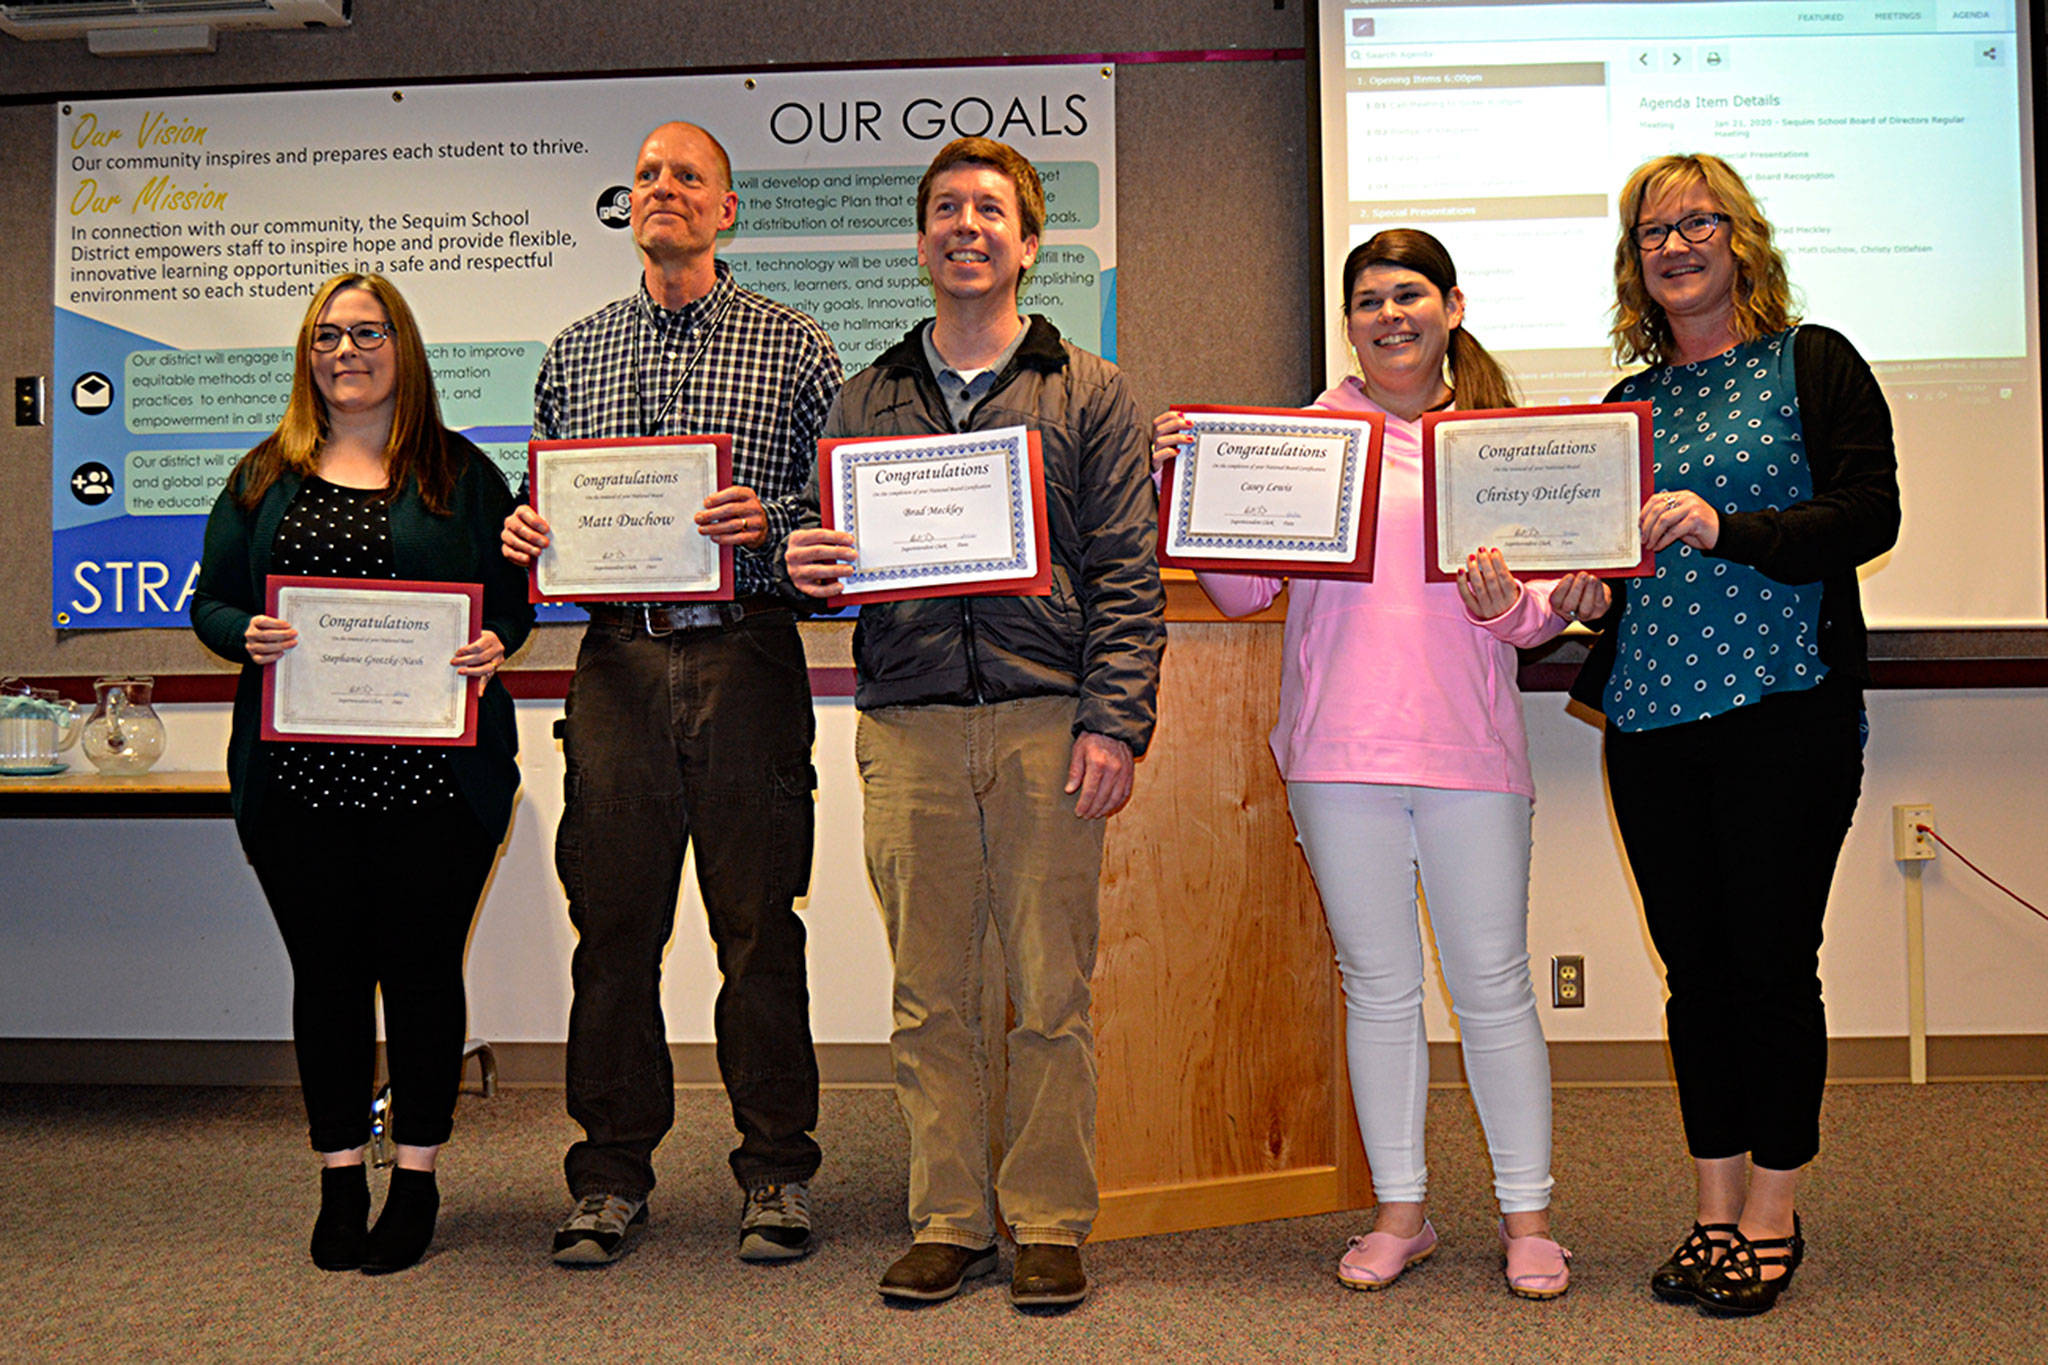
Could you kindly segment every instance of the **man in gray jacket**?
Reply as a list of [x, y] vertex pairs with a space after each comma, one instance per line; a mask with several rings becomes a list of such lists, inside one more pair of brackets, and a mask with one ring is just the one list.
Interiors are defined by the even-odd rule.
[[[911, 437], [1023, 425], [1040, 433], [1052, 567], [1051, 595], [937, 597], [864, 606], [854, 640], [867, 866], [883, 910], [895, 965], [892, 1049], [897, 1095], [911, 1135], [911, 1249], [884, 1273], [880, 1292], [896, 1300], [940, 1300], [996, 1268], [997, 1204], [1020, 1244], [1010, 1295], [1023, 1306], [1078, 1304], [1088, 1290], [1078, 1250], [1098, 1209], [1094, 1161], [1095, 1070], [1089, 1009], [1105, 821], [1131, 798], [1135, 762], [1150, 740], [1164, 631], [1148, 432], [1113, 365], [1064, 341], [1045, 318], [1019, 316], [1018, 291], [1037, 254], [1046, 209], [1037, 171], [1006, 144], [969, 137], [942, 148], [918, 186], [918, 261], [931, 275], [936, 314], [847, 384], [826, 425], [827, 436]], [[990, 919], [997, 928], [1015, 1024], [1007, 1034], [1007, 1107], [1000, 1165], [990, 1179], [981, 1019], [982, 943]], [[791, 582], [812, 597], [834, 598], [856, 555], [851, 534], [819, 528], [814, 476], [807, 511], [785, 545]]]

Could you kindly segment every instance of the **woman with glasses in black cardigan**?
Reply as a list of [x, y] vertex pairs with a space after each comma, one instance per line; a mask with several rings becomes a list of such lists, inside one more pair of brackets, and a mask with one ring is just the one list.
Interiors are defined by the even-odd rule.
[[[498, 531], [514, 500], [502, 475], [472, 443], [442, 425], [424, 346], [409, 307], [386, 279], [345, 273], [317, 289], [296, 338], [292, 394], [280, 426], [239, 461], [210, 514], [190, 620], [211, 650], [241, 665], [227, 763], [238, 832], [280, 928], [294, 971], [293, 1034], [313, 1147], [322, 1157], [321, 1199], [310, 1250], [321, 1269], [385, 1273], [415, 1264], [430, 1243], [439, 1205], [435, 1160], [450, 1132], [466, 1029], [462, 961], [470, 927], [507, 825], [518, 780], [513, 707], [495, 671], [532, 629], [523, 576], [498, 553]], [[447, 661], [458, 674], [484, 680], [474, 747], [278, 742], [260, 738], [263, 672], [298, 643], [293, 623], [264, 614], [266, 577], [273, 574], [418, 580], [483, 586], [482, 629]], [[387, 1198], [373, 1229], [364, 1161], [374, 1080], [376, 998], [382, 989], [397, 1159]]]

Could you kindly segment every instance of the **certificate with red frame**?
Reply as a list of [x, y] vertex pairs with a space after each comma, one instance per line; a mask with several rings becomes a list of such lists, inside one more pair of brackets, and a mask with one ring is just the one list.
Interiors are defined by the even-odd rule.
[[1373, 571], [1384, 423], [1382, 414], [1187, 404], [1177, 408], [1193, 428], [1194, 440], [1162, 468], [1158, 555], [1161, 565], [1195, 570], [1371, 580]]
[[550, 543], [533, 564], [529, 581], [529, 601], [676, 601], [729, 600], [734, 596], [733, 550], [700, 534], [694, 519], [711, 493], [732, 484], [732, 436], [722, 434], [599, 440], [534, 440], [529, 443], [530, 489], [535, 510], [549, 523]]
[[480, 633], [483, 589], [477, 584], [270, 575], [266, 580], [266, 612], [298, 630], [297, 643], [263, 671], [261, 738], [294, 742], [474, 746], [480, 679], [462, 675], [448, 660]]
[[1500, 550], [1510, 571], [1539, 576], [1584, 572], [1604, 577], [1637, 576], [1651, 571], [1655, 560], [1642, 546], [1637, 516], [1653, 482], [1653, 426], [1649, 402], [1426, 413], [1421, 418], [1426, 580], [1450, 582], [1472, 553], [1486, 547]]
[[856, 568], [842, 582], [843, 600], [854, 604], [942, 596], [983, 595], [1042, 596], [1051, 592], [1051, 564], [1039, 433], [1016, 426], [975, 432], [912, 438], [841, 438], [819, 442], [820, 511], [824, 526], [852, 533], [856, 543]]

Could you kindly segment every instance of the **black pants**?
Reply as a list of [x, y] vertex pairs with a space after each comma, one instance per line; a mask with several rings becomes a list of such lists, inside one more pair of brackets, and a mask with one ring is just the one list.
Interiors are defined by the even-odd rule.
[[1797, 1170], [1816, 1155], [1828, 1043], [1817, 961], [1830, 882], [1859, 796], [1863, 768], [1859, 713], [1848, 691], [1826, 683], [1808, 692], [1779, 695], [1709, 720], [1635, 733], [1607, 730], [1605, 757], [1615, 812], [1654, 944], [1666, 967], [1668, 1032], [1688, 1146], [1694, 1158], [1714, 1159], [1746, 1154], [1766, 1169]]
[[430, 1147], [446, 1141], [452, 1128], [466, 1027], [463, 961], [467, 938], [498, 847], [462, 802], [438, 804], [425, 813], [314, 813], [280, 796], [258, 818], [247, 843], [249, 856], [284, 940], [294, 973], [293, 1014], [294, 1043], [313, 1149], [328, 1152], [358, 1148], [368, 1141], [375, 1068], [375, 998], [382, 987], [392, 1099], [392, 1133], [398, 1143]]
[[718, 1060], [741, 1141], [729, 1161], [743, 1187], [810, 1179], [817, 1169], [818, 1076], [809, 1023], [804, 928], [791, 903], [808, 888], [814, 825], [811, 704], [806, 660], [791, 612], [752, 612], [736, 623], [650, 636], [641, 625], [591, 624], [583, 640], [567, 704], [565, 807], [557, 838], [557, 865], [579, 940], [571, 962], [574, 988], [567, 1049], [567, 1103], [586, 1136], [566, 1153], [565, 1174], [575, 1197], [604, 1192], [639, 1198], [653, 1187], [652, 1153], [674, 1122], [673, 1079], [660, 996], [661, 962], [673, 925], [686, 846], [691, 845], [723, 983], [713, 1008]]

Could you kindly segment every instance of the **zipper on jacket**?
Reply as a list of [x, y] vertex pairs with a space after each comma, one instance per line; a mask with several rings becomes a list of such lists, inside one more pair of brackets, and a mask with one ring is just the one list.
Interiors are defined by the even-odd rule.
[[[970, 409], [966, 427], [954, 422], [950, 407], [926, 364], [918, 364], [913, 381], [921, 390], [930, 388], [924, 397], [928, 407], [943, 417], [949, 430], [956, 435], [973, 429], [973, 419], [991, 398], [1008, 386], [1022, 368], [1017, 357], [1013, 355], [1009, 365], [986, 394]], [[978, 637], [971, 596], [960, 598], [961, 625], [965, 658], [973, 701], [978, 705], [985, 704], [987, 699], [978, 657]]]
[[979, 666], [976, 624], [972, 608], [973, 598], [962, 597], [961, 604], [965, 654], [974, 703], [980, 705], [986, 702], [983, 679]]

